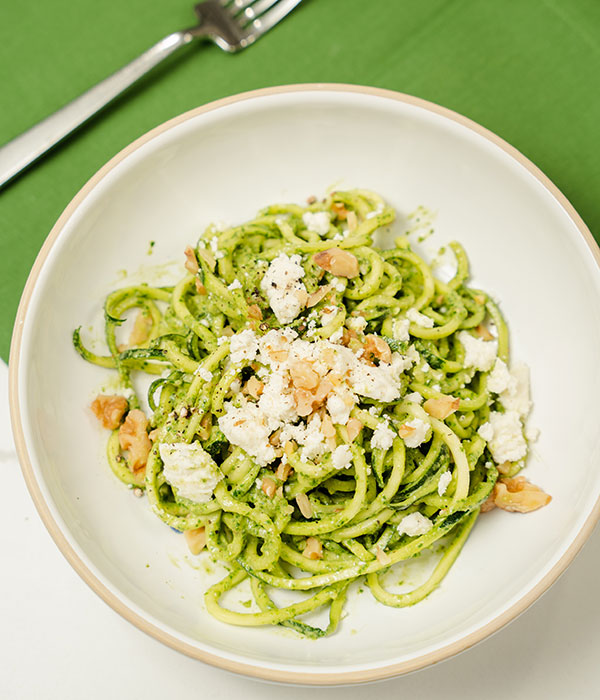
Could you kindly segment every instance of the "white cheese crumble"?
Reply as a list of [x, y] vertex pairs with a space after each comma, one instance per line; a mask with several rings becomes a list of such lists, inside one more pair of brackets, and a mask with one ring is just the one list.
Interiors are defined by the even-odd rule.
[[424, 399], [422, 395], [418, 392], [413, 392], [408, 394], [403, 398], [412, 403], [420, 404], [422, 403]]
[[217, 260], [224, 257], [224, 252], [219, 249], [218, 245], [219, 241], [217, 236], [213, 236], [209, 242], [210, 248], [214, 256]]
[[521, 364], [514, 367], [511, 372], [511, 381], [505, 391], [500, 394], [500, 400], [504, 408], [508, 411], [514, 411], [523, 417], [527, 415], [531, 407], [531, 402], [529, 392], [529, 387], [530, 379], [528, 365]]
[[363, 332], [367, 325], [367, 320], [361, 316], [351, 317], [346, 321], [346, 324], [349, 329], [359, 333]]
[[375, 429], [372, 436], [370, 445], [372, 449], [381, 449], [386, 450], [392, 447], [393, 441], [397, 434], [384, 422], [380, 422]]
[[494, 393], [499, 394], [506, 390], [511, 385], [511, 381], [514, 381], [505, 362], [501, 359], [497, 358], [492, 370], [488, 376], [487, 387], [489, 391]]
[[418, 536], [426, 533], [434, 526], [431, 520], [418, 512], [414, 512], [404, 517], [397, 526], [397, 531], [399, 535], [406, 534], [411, 537]]
[[328, 396], [326, 404], [329, 413], [333, 422], [337, 424], [346, 425], [350, 417], [350, 413], [356, 402], [356, 397], [347, 387], [339, 386]]
[[507, 461], [513, 462], [525, 457], [527, 450], [527, 445], [523, 433], [521, 421], [518, 413], [512, 409], [504, 413], [494, 412], [490, 414], [488, 423], [481, 426], [478, 431], [479, 435], [488, 442], [488, 446], [496, 463], [501, 464]]
[[301, 257], [297, 255], [289, 256], [281, 252], [271, 263], [260, 284], [261, 288], [265, 293], [269, 303], [279, 322], [283, 324], [291, 323], [298, 315], [305, 305], [307, 298], [306, 288], [301, 281], [306, 273], [301, 265]]
[[452, 475], [450, 471], [446, 471], [441, 474], [438, 483], [438, 488], [437, 490], [440, 497], [444, 495], [452, 479]]
[[418, 418], [414, 418], [404, 424], [407, 426], [414, 429], [414, 432], [404, 438], [404, 442], [407, 447], [415, 448], [421, 445], [427, 438], [430, 433], [430, 429], [431, 427], [429, 423]]
[[237, 279], [235, 279], [232, 283], [227, 286], [228, 289], [232, 291], [237, 289], [241, 289], [243, 287], [242, 286], [241, 282]]
[[417, 325], [427, 328], [433, 328], [435, 322], [431, 318], [421, 313], [414, 308], [410, 308], [406, 314], [406, 318]]
[[352, 455], [351, 448], [347, 445], [340, 445], [335, 448], [332, 454], [332, 462], [333, 466], [337, 469], [346, 469], [352, 467]]
[[465, 353], [464, 364], [468, 367], [472, 367], [481, 371], [489, 371], [495, 363], [497, 352], [497, 341], [485, 341], [484, 339], [475, 337], [466, 331], [462, 331], [458, 333], [457, 337], [465, 349]]
[[213, 375], [211, 371], [202, 366], [198, 366], [196, 370], [194, 371], [194, 375], [198, 376], [206, 382], [208, 382], [212, 379]]
[[188, 444], [184, 443], [163, 444], [159, 444], [159, 451], [163, 464], [165, 478], [175, 490], [179, 496], [200, 503], [210, 501], [217, 483], [224, 477], [218, 467], [209, 454], [197, 443]]
[[256, 336], [252, 330], [247, 329], [232, 336], [230, 346], [230, 358], [232, 363], [236, 364], [246, 360], [250, 362], [255, 358], [258, 352], [259, 348], [258, 342]]
[[305, 212], [302, 217], [304, 223], [307, 229], [315, 232], [322, 236], [326, 235], [328, 233], [330, 226], [330, 217], [329, 213], [325, 211], [319, 212]]
[[410, 322], [409, 318], [404, 318], [400, 319], [394, 319], [392, 326], [392, 332], [394, 339], [401, 342], [409, 340], [409, 330]]
[[235, 407], [230, 402], [226, 402], [224, 406], [226, 413], [218, 419], [219, 427], [229, 442], [240, 447], [250, 455], [254, 457], [261, 466], [265, 466], [274, 460], [276, 455], [274, 447], [269, 443], [269, 437], [272, 431], [263, 413], [257, 405], [250, 403], [245, 403], [239, 407]]

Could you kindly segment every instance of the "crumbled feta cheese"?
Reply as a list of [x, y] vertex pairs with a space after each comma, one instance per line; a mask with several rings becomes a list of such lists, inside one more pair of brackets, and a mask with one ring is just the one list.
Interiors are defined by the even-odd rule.
[[501, 359], [497, 358], [492, 370], [488, 376], [487, 387], [489, 391], [498, 394], [504, 392], [511, 384], [514, 380], [511, 375], [505, 362]]
[[400, 397], [400, 389], [399, 384], [400, 374], [411, 366], [411, 361], [397, 353], [392, 353], [392, 362], [388, 364], [382, 364], [378, 366], [369, 366], [356, 359], [350, 368], [349, 376], [351, 385], [355, 393], [377, 400], [388, 403]]
[[406, 534], [411, 537], [418, 536], [426, 533], [434, 526], [431, 520], [418, 512], [414, 512], [404, 517], [397, 526], [398, 535]]
[[438, 483], [438, 488], [437, 490], [440, 497], [444, 495], [452, 479], [452, 475], [450, 471], [446, 471], [441, 474]]
[[372, 449], [381, 449], [386, 450], [392, 447], [393, 441], [397, 434], [390, 428], [388, 424], [384, 422], [380, 422], [375, 429], [372, 436], [370, 445]]
[[406, 400], [412, 403], [421, 404], [424, 400], [422, 395], [418, 392], [414, 392], [407, 394], [405, 397]]
[[306, 424], [300, 422], [297, 426], [290, 423], [283, 426], [280, 436], [280, 442], [284, 444], [288, 441], [294, 441], [303, 448], [300, 457], [301, 461], [306, 462], [321, 456], [327, 451], [326, 439], [321, 430], [322, 423], [318, 413]]
[[352, 454], [350, 446], [346, 445], [340, 445], [335, 448], [332, 454], [332, 462], [333, 466], [337, 469], [346, 469], [352, 467]]
[[209, 242], [210, 248], [214, 256], [217, 260], [224, 257], [224, 252], [219, 249], [218, 245], [219, 241], [217, 236], [213, 236]]
[[319, 212], [305, 212], [302, 217], [304, 223], [307, 229], [315, 232], [322, 236], [326, 235], [328, 233], [330, 226], [330, 217], [329, 213], [325, 211]]
[[428, 435], [431, 427], [429, 423], [418, 418], [414, 418], [404, 424], [407, 426], [414, 429], [414, 432], [404, 438], [404, 442], [407, 447], [416, 448], [426, 441]]
[[333, 423], [344, 425], [348, 422], [350, 413], [356, 402], [356, 396], [347, 388], [343, 386], [339, 386], [329, 396], [326, 404]]
[[252, 330], [247, 329], [231, 336], [230, 353], [231, 362], [236, 364], [246, 360], [250, 362], [255, 358], [258, 352], [259, 348], [258, 342], [256, 336]]
[[217, 345], [219, 346], [223, 344], [229, 340], [229, 337], [224, 335], [217, 338]]
[[159, 444], [159, 452], [162, 459], [165, 479], [174, 489], [179, 496], [200, 503], [210, 501], [217, 483], [224, 477], [217, 465], [208, 453], [197, 443], [180, 443], [166, 444]]
[[525, 436], [528, 442], [535, 442], [539, 438], [540, 430], [536, 427], [531, 426], [527, 426], [525, 430]]
[[201, 365], [194, 371], [194, 375], [198, 376], [206, 382], [208, 382], [212, 379], [213, 373]]
[[254, 457], [261, 466], [265, 466], [275, 459], [275, 449], [269, 442], [269, 436], [272, 431], [264, 414], [257, 405], [247, 402], [236, 408], [231, 402], [226, 402], [224, 406], [226, 413], [218, 419], [219, 427], [231, 444], [239, 446], [250, 455]]
[[392, 332], [394, 339], [401, 342], [409, 340], [409, 332], [410, 320], [407, 318], [403, 318], [399, 319], [395, 319], [392, 324]]
[[486, 341], [481, 338], [477, 338], [466, 331], [460, 331], [457, 336], [465, 350], [465, 355], [464, 362], [467, 367], [472, 367], [481, 371], [489, 371], [495, 363], [497, 352], [497, 341]]
[[529, 394], [529, 384], [530, 380], [529, 373], [529, 368], [524, 364], [520, 364], [512, 369], [511, 374], [512, 381], [504, 392], [500, 393], [500, 400], [504, 408], [508, 411], [515, 411], [522, 417], [527, 415], [531, 407], [531, 402]]
[[332, 284], [335, 290], [340, 293], [343, 293], [346, 289], [347, 283], [338, 278], [335, 278], [332, 282]]
[[265, 419], [271, 426], [273, 430], [277, 429], [281, 423], [293, 421], [298, 418], [293, 397], [289, 391], [288, 385], [288, 381], [281, 372], [273, 372], [269, 376], [264, 385], [263, 391], [259, 399], [258, 406], [265, 416]]
[[239, 279], [235, 279], [232, 283], [227, 286], [228, 289], [232, 291], [237, 289], [241, 289], [242, 285]]
[[422, 327], [429, 328], [433, 328], [435, 322], [431, 318], [421, 313], [417, 310], [411, 307], [406, 314], [406, 318], [410, 321]]
[[283, 324], [291, 323], [305, 306], [307, 295], [306, 289], [301, 280], [306, 273], [301, 265], [301, 257], [297, 255], [289, 256], [281, 252], [271, 263], [260, 284], [261, 288], [265, 293], [272, 309], [279, 322]]
[[360, 316], [350, 317], [346, 322], [346, 324], [349, 329], [359, 333], [363, 332], [367, 325], [367, 321], [364, 317]]
[[494, 412], [490, 414], [488, 423], [481, 426], [478, 432], [488, 442], [488, 446], [496, 463], [500, 464], [507, 461], [513, 462], [525, 457], [527, 450], [527, 445], [523, 433], [521, 421], [518, 413], [512, 409], [504, 413]]

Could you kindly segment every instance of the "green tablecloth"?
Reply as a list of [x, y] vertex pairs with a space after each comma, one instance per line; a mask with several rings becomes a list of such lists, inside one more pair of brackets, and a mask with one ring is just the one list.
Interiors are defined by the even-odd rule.
[[[0, 194], [0, 355], [6, 359], [18, 301], [28, 273], [43, 240], [70, 199], [100, 166], [139, 135], [177, 114], [217, 98], [254, 88], [297, 82], [347, 82], [389, 88], [422, 97], [458, 111], [498, 133], [536, 163], [569, 198], [598, 239], [600, 231], [600, 0], [306, 0], [279, 26], [249, 50], [231, 57], [212, 45], [192, 44], [174, 57]], [[185, 0], [51, 0], [23, 3], [7, 0], [0, 4], [0, 142], [7, 141], [118, 68], [166, 34], [193, 23], [192, 3]]]

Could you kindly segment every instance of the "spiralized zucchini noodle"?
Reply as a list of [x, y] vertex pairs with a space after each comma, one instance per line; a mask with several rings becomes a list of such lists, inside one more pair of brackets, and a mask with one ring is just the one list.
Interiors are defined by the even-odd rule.
[[[527, 451], [524, 422], [530, 410], [527, 367], [509, 368], [509, 334], [497, 304], [483, 291], [468, 286], [468, 260], [459, 242], [448, 244], [456, 261], [455, 277], [443, 283], [403, 234], [389, 250], [374, 246], [374, 234], [392, 225], [396, 212], [372, 191], [352, 190], [310, 199], [308, 205], [278, 204], [264, 208], [254, 220], [227, 229], [208, 228], [195, 247], [186, 248], [186, 275], [174, 287], [131, 286], [113, 291], [104, 302], [107, 355], [96, 355], [83, 345], [79, 329], [74, 332], [74, 346], [87, 361], [117, 371], [122, 392], [98, 397], [91, 408], [111, 432], [106, 453], [113, 473], [139, 496], [144, 490], [153, 512], [169, 526], [184, 533], [193, 554], [206, 549], [210, 557], [225, 564], [229, 573], [205, 592], [206, 608], [218, 619], [238, 626], [283, 625], [313, 639], [333, 632], [340, 621], [349, 585], [363, 576], [376, 601], [398, 608], [422, 601], [440, 584], [459, 554], [483, 506], [526, 512], [546, 504], [551, 498], [517, 474], [524, 465]], [[394, 593], [386, 588], [385, 572], [445, 538], [439, 560], [427, 581], [409, 592]], [[253, 607], [239, 612], [221, 604], [221, 597], [248, 579], [252, 587]], [[131, 380], [132, 373], [156, 375], [148, 391], [149, 418], [142, 409]], [[329, 608], [329, 623], [324, 630], [307, 623], [301, 616], [323, 607]], [[119, 327], [130, 310], [138, 309], [130, 341], [119, 345]], [[273, 588], [298, 592], [297, 600], [280, 608], [273, 600]]]

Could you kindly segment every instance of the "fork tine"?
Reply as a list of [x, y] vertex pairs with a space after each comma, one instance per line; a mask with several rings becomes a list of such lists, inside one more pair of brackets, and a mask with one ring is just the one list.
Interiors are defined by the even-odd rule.
[[[276, 4], [261, 16], [255, 19], [245, 28], [249, 35], [251, 41], [257, 39], [274, 26], [280, 21], [299, 4], [302, 0], [276, 0]], [[262, 3], [262, 0], [258, 1], [257, 5]], [[274, 4], [271, 1], [270, 5]]]
[[256, 2], [253, 0], [248, 1], [244, 0], [247, 5], [243, 12], [243, 16], [238, 17], [238, 21], [239, 19], [243, 25], [246, 19], [248, 24], [259, 17], [279, 1], [277, 0], [256, 0]]

